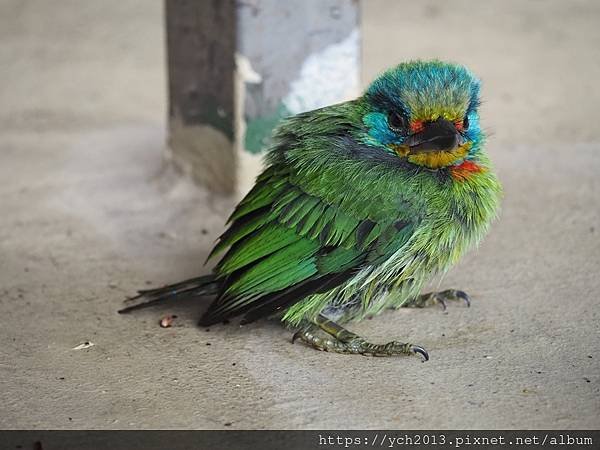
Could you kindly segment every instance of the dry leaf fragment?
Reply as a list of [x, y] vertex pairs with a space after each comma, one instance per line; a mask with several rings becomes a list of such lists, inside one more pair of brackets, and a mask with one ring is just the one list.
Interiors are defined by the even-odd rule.
[[165, 316], [160, 320], [159, 325], [163, 328], [167, 328], [172, 326], [174, 319], [178, 318], [177, 317], [176, 315], [168, 315], [166, 316]]
[[80, 350], [89, 348], [95, 345], [94, 343], [89, 341], [86, 341], [82, 343], [73, 348], [73, 350]]

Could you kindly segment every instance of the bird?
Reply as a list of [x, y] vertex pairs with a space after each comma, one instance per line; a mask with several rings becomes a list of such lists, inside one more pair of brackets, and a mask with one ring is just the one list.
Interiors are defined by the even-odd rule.
[[183, 295], [215, 297], [200, 320], [200, 326], [210, 326], [242, 315], [241, 326], [263, 318], [275, 318], [295, 332], [292, 338], [321, 351], [375, 356], [420, 355], [425, 362], [430, 353], [420, 345], [395, 340], [377, 345], [345, 328], [347, 323], [373, 317], [385, 310], [409, 306], [422, 307], [463, 299], [470, 306], [470, 297], [462, 290], [452, 289], [422, 294], [423, 286], [434, 277], [445, 273], [464, 253], [479, 244], [498, 214], [503, 189], [485, 150], [485, 134], [480, 125], [480, 80], [463, 65], [437, 60], [417, 60], [400, 63], [379, 75], [358, 98], [285, 118], [273, 133], [272, 142], [265, 156], [265, 166], [249, 193], [237, 204], [208, 259], [220, 258], [211, 273], [161, 288], [139, 291], [135, 298], [144, 301], [120, 311], [127, 312]]

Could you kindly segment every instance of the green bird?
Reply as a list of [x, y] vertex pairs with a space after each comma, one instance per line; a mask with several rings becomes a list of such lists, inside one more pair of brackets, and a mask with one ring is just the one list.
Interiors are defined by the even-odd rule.
[[128, 311], [179, 295], [217, 296], [199, 322], [205, 327], [243, 314], [242, 324], [273, 316], [297, 331], [294, 336], [314, 348], [332, 352], [381, 356], [419, 353], [427, 361], [428, 353], [422, 346], [396, 341], [376, 345], [345, 329], [341, 324], [373, 316], [389, 308], [426, 305], [460, 299], [470, 302], [464, 291], [452, 290], [420, 295], [425, 282], [449, 269], [465, 252], [479, 242], [497, 214], [502, 189], [484, 149], [485, 137], [479, 123], [480, 82], [466, 67], [438, 61], [414, 61], [398, 65], [379, 76], [360, 98], [286, 118], [274, 133], [273, 143], [266, 156], [266, 168], [257, 178], [255, 186], [236, 207], [208, 259], [224, 254], [211, 274], [154, 290], [141, 291], [137, 297], [147, 301], [121, 311]]

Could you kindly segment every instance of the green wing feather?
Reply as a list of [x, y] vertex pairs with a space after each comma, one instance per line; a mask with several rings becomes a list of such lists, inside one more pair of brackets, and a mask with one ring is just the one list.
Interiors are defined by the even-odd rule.
[[275, 135], [275, 146], [267, 155], [267, 168], [258, 178], [254, 187], [238, 205], [229, 219], [230, 227], [220, 238], [209, 258], [225, 252], [215, 269], [216, 276], [222, 283], [221, 291], [201, 320], [201, 324], [211, 324], [243, 313], [248, 320], [270, 315], [294, 304], [313, 294], [324, 292], [342, 284], [367, 265], [377, 264], [402, 247], [410, 236], [418, 219], [400, 204], [396, 173], [387, 169], [365, 172], [365, 165], [356, 158], [331, 158], [332, 151], [352, 151], [352, 146], [359, 145], [349, 137], [356, 126], [360, 127], [363, 113], [361, 103], [349, 102], [296, 116], [284, 122]]
[[355, 213], [349, 214], [336, 205], [327, 203], [315, 196], [307, 194], [301, 188], [290, 183], [286, 171], [272, 166], [259, 177], [257, 184], [237, 207], [230, 219], [231, 224], [228, 230], [221, 236], [210, 257], [228, 249], [216, 267], [214, 272], [224, 281], [221, 293], [203, 317], [201, 323], [207, 325], [250, 311], [260, 311], [262, 315], [269, 315], [285, 306], [289, 306], [325, 286], [329, 289], [342, 282], [370, 261], [384, 254], [394, 242], [398, 230], [390, 224], [376, 223]]

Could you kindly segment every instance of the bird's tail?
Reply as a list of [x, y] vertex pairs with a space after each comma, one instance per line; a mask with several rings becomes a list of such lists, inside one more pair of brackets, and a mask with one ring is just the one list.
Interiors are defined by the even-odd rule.
[[129, 301], [142, 300], [142, 302], [117, 311], [121, 314], [148, 307], [169, 299], [173, 299], [182, 296], [210, 296], [218, 293], [220, 283], [216, 281], [215, 275], [211, 274], [193, 278], [159, 288], [138, 291], [137, 295], [129, 299]]

